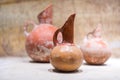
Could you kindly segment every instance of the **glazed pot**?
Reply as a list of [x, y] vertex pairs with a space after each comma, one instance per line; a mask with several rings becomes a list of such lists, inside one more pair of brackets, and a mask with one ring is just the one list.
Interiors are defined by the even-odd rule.
[[[55, 33], [53, 39], [54, 44], [55, 46], [51, 52], [50, 57], [50, 61], [54, 68], [59, 71], [69, 72], [70, 71], [74, 71], [78, 69], [81, 65], [83, 60], [83, 56], [81, 51], [73, 42], [73, 33], [74, 27], [73, 29], [74, 24], [74, 20], [75, 14], [72, 14], [68, 19], [62, 28], [58, 29]], [[62, 42], [59, 42], [57, 39], [59, 33], [63, 34], [62, 35]]]

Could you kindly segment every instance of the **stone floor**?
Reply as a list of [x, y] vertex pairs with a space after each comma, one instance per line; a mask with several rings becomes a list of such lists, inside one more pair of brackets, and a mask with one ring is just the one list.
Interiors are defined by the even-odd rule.
[[88, 65], [84, 63], [86, 62], [83, 62], [83, 64], [79, 69], [78, 71], [69, 73], [64, 73], [55, 71], [54, 69], [50, 63], [38, 63], [32, 62], [30, 58], [27, 58], [23, 57], [25, 58], [15, 57], [1, 57], [0, 60], [0, 80], [120, 80], [120, 59], [118, 59], [112, 58], [108, 60], [105, 64], [100, 66], [96, 65]]

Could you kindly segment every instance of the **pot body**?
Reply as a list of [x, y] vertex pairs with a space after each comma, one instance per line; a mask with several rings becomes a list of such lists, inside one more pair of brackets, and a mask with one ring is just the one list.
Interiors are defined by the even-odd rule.
[[70, 44], [71, 45], [64, 43], [66, 44], [62, 44], [55, 47], [52, 51], [50, 57], [50, 61], [51, 63], [55, 68], [56, 69], [60, 71], [74, 71], [78, 69], [81, 65], [83, 60], [83, 56], [81, 50], [78, 50], [80, 49], [75, 46]]
[[85, 61], [89, 64], [103, 64], [108, 60], [111, 55], [111, 52], [106, 42], [101, 39], [102, 38], [98, 38], [88, 39], [86, 38], [84, 41], [84, 43], [82, 47], [81, 48], [82, 51], [84, 56]]
[[49, 62], [49, 59], [50, 51], [53, 47], [53, 35], [56, 30], [57, 30], [57, 28], [50, 24], [39, 24], [41, 25], [36, 25], [26, 38], [26, 42], [25, 47], [28, 54], [34, 61], [47, 62]]

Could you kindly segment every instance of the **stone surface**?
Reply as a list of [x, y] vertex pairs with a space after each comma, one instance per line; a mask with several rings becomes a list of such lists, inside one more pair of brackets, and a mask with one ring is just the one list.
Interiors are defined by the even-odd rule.
[[0, 60], [0, 80], [120, 80], [120, 75], [119, 77], [120, 71], [120, 59], [118, 59], [110, 58], [105, 64], [100, 66], [96, 65], [88, 65], [84, 63], [86, 62], [83, 62], [83, 64], [79, 69], [78, 71], [69, 73], [64, 73], [55, 71], [51, 64], [49, 63], [36, 63], [31, 61], [31, 59], [24, 57], [1, 57]]

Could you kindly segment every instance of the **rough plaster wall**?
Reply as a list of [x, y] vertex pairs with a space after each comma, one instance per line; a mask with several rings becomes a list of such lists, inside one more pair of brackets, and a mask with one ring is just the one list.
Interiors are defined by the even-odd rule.
[[31, 1], [25, 0], [20, 1], [14, 0], [8, 0], [12, 2], [7, 3], [6, 4], [7, 0], [2, 2], [0, 2], [0, 55], [24, 56], [26, 53], [24, 47], [25, 41], [25, 37], [23, 33], [23, 26], [25, 21], [28, 20], [32, 20], [38, 23], [36, 16], [37, 16], [39, 12], [41, 12], [44, 8], [50, 4], [52, 4], [54, 5], [53, 10], [54, 8], [53, 24], [56, 26], [61, 27], [64, 23], [70, 14], [75, 13], [76, 13], [75, 24], [75, 43], [82, 44], [82, 41], [85, 36], [87, 33], [95, 28], [97, 24], [102, 23], [103, 27], [103, 38], [108, 41], [111, 47], [112, 47], [113, 55], [115, 57], [120, 57], [120, 52], [119, 54], [120, 48], [120, 0], [34, 0], [36, 1], [29, 0]]

